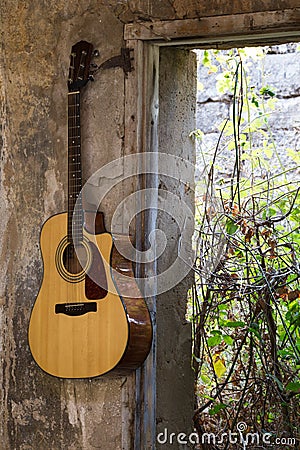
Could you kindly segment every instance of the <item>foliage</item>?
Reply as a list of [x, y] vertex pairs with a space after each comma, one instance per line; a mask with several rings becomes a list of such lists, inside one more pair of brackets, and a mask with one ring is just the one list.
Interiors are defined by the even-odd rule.
[[[227, 52], [204, 51], [203, 63], [211, 73], [216, 73], [219, 92], [230, 97], [231, 104], [230, 116], [220, 124], [220, 138], [213, 154], [202, 154], [203, 165], [207, 170], [204, 185], [199, 183], [197, 194], [197, 257], [195, 267], [195, 285], [192, 293], [193, 301], [189, 312], [194, 328], [193, 366], [196, 374], [197, 403], [194, 422], [199, 434], [235, 431], [239, 422], [244, 421], [251, 431], [270, 432], [278, 436], [297, 437], [299, 432], [300, 356], [300, 239], [299, 228], [300, 206], [299, 182], [296, 178], [299, 168], [299, 154], [296, 149], [285, 149], [291, 160], [290, 168], [284, 167], [276, 148], [267, 118], [276, 106], [276, 94], [271, 86], [251, 87], [249, 83], [253, 60], [264, 57], [263, 49], [234, 49]], [[223, 165], [232, 168], [228, 177], [219, 174]], [[198, 140], [204, 139], [200, 129], [193, 133]], [[222, 446], [209, 448], [231, 448], [228, 441]]]

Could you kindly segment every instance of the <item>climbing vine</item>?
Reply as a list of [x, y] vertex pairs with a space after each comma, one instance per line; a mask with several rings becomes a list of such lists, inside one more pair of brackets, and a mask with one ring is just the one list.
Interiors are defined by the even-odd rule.
[[[195, 280], [189, 312], [194, 334], [193, 359], [196, 398], [194, 423], [200, 437], [212, 432], [210, 443], [200, 439], [199, 449], [230, 449], [245, 448], [240, 442], [232, 444], [227, 433], [236, 431], [242, 422], [245, 426], [244, 431], [261, 434], [268, 433], [274, 438], [281, 437], [299, 438], [300, 408], [299, 404], [300, 386], [300, 245], [299, 222], [300, 216], [299, 169], [300, 163], [299, 148], [285, 148], [290, 159], [289, 168], [282, 161], [269, 125], [269, 118], [276, 107], [276, 93], [270, 85], [251, 86], [250, 73], [257, 58], [264, 58], [264, 49], [234, 49], [229, 51], [204, 51], [202, 62], [212, 74], [218, 71], [217, 82], [219, 91], [230, 99], [230, 114], [220, 125], [220, 136], [214, 151], [201, 154], [205, 182], [198, 182], [196, 200], [196, 247]], [[200, 143], [205, 137], [200, 129], [192, 133]], [[223, 165], [231, 169], [227, 176], [221, 174]]]

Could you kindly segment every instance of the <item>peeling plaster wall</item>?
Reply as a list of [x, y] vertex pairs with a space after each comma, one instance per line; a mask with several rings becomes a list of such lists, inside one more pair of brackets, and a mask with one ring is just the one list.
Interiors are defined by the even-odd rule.
[[137, 21], [166, 20], [182, 19], [234, 14], [280, 10], [299, 7], [299, 0], [234, 0], [230, 1], [224, 0], [211, 0], [211, 2], [195, 0], [154, 0], [150, 1], [146, 0], [122, 0], [118, 1], [110, 0], [106, 0], [106, 4], [110, 6], [118, 18], [125, 23]]
[[[95, 1], [20, 1], [11, 0], [0, 2], [2, 37], [0, 87], [2, 138], [1, 159], [1, 191], [0, 214], [1, 227], [0, 336], [1, 355], [0, 372], [0, 414], [1, 418], [0, 449], [85, 449], [102, 448], [115, 450], [122, 448], [122, 385], [125, 380], [121, 378], [85, 380], [60, 380], [43, 373], [32, 360], [27, 343], [27, 332], [30, 312], [42, 279], [42, 265], [39, 247], [39, 236], [41, 225], [49, 215], [66, 210], [67, 168], [66, 162], [67, 136], [66, 130], [67, 79], [71, 46], [82, 38], [91, 42], [99, 49], [101, 62], [119, 53], [122, 45], [123, 27], [109, 9]], [[113, 69], [97, 77], [95, 83], [90, 83], [83, 95], [82, 119], [83, 137], [83, 160], [85, 180], [97, 168], [122, 154], [124, 78], [122, 69]], [[107, 221], [109, 225], [111, 209], [107, 209]]]

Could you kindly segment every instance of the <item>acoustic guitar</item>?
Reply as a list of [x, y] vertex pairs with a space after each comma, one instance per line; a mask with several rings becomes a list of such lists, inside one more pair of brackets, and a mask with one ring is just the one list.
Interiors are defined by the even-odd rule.
[[81, 192], [82, 186], [80, 120], [80, 94], [90, 77], [90, 63], [94, 48], [89, 42], [81, 41], [72, 47], [68, 86], [68, 211], [50, 217], [44, 224], [41, 231], [40, 242], [44, 268], [43, 279], [39, 292], [31, 313], [28, 336], [31, 353], [37, 364], [47, 373], [57, 377], [68, 378], [83, 378], [99, 376], [112, 371], [122, 373], [136, 368], [142, 364], [150, 349], [152, 337], [151, 319], [145, 302], [138, 289], [130, 262], [119, 253], [114, 245], [114, 239], [118, 239], [121, 245], [126, 245], [126, 240], [121, 236], [114, 237], [105, 230], [103, 214], [99, 212], [83, 210], [82, 205]]

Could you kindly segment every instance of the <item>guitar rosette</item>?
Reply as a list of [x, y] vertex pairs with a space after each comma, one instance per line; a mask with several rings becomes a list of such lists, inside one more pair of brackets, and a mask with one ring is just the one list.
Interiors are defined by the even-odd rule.
[[[170, 290], [180, 283], [190, 272], [194, 265], [195, 259], [195, 254], [193, 250], [194, 220], [194, 165], [185, 159], [164, 153], [146, 153], [128, 155], [110, 162], [99, 169], [86, 181], [80, 196], [100, 211], [106, 199], [116, 187], [128, 180], [140, 187], [127, 195], [122, 192], [112, 214], [111, 219], [110, 232], [118, 252], [127, 260], [131, 261], [135, 268], [135, 278], [144, 297], [151, 297]], [[115, 270], [109, 266], [109, 262], [104, 261], [107, 270], [110, 270], [113, 278]], [[127, 275], [125, 271], [122, 276], [122, 285], [126, 286]], [[121, 234], [127, 241], [127, 245], [122, 245], [123, 239], [116, 238]], [[133, 223], [135, 243], [130, 238]], [[79, 201], [73, 212], [82, 207]], [[130, 291], [130, 296], [135, 295]]]

